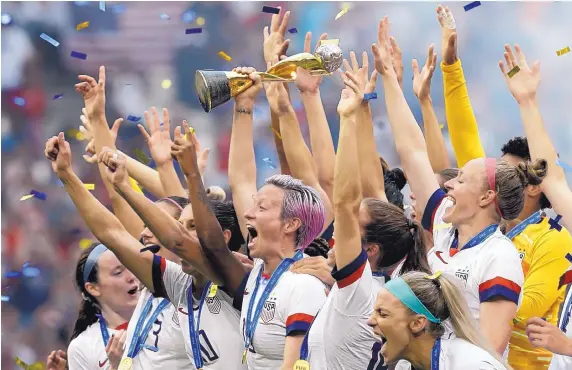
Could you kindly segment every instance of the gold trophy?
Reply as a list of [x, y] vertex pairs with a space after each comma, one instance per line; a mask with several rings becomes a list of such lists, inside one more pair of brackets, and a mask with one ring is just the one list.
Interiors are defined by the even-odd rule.
[[[309, 53], [301, 53], [285, 58], [270, 68], [265, 72], [255, 72], [261, 76], [263, 81], [293, 82], [295, 80], [297, 67], [305, 68], [311, 75], [328, 75], [334, 72], [341, 66], [343, 59], [343, 55], [339, 45], [332, 43], [322, 43], [313, 54]], [[204, 110], [208, 113], [214, 108], [224, 103], [248, 89], [253, 83], [248, 76], [234, 72], [220, 71], [197, 70], [195, 76], [195, 88], [201, 104]]]

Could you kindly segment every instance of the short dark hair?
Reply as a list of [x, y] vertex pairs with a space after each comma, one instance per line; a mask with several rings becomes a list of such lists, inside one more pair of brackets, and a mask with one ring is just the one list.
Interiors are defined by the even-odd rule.
[[231, 233], [231, 237], [229, 241], [228, 246], [231, 251], [238, 251], [245, 242], [241, 231], [233, 203], [229, 201], [210, 200], [213, 211], [223, 231], [228, 229]]
[[321, 238], [316, 238], [310, 243], [308, 247], [305, 248], [304, 253], [308, 255], [309, 256], [321, 256], [325, 258], [329, 257], [328, 256], [328, 253], [330, 249], [328, 242], [325, 239]]
[[407, 182], [406, 178], [403, 172], [400, 168], [396, 168], [388, 170], [384, 173], [384, 182], [385, 194], [387, 198], [390, 203], [395, 205], [401, 209], [405, 208], [403, 202], [404, 197], [401, 191], [403, 189]]
[[[524, 161], [531, 162], [531, 157], [527, 139], [526, 137], [518, 136], [514, 137], [502, 146], [501, 151], [503, 156], [508, 154], [522, 159]], [[551, 204], [547, 197], [542, 192], [539, 201], [541, 208], [550, 208]]]

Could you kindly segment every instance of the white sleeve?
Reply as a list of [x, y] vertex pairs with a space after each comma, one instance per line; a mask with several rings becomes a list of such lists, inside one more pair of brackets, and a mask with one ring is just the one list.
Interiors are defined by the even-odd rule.
[[479, 287], [479, 296], [481, 304], [494, 298], [499, 298], [511, 301], [518, 305], [524, 278], [521, 262], [517, 251], [513, 244], [503, 236], [492, 236], [499, 239], [490, 242], [480, 253], [478, 263], [477, 276]]
[[375, 297], [372, 293], [373, 289], [373, 277], [366, 253], [363, 249], [359, 256], [353, 261], [340, 270], [334, 269], [332, 275], [337, 283], [337, 287], [333, 293], [333, 302], [334, 306], [340, 313], [351, 316], [367, 314], [371, 313]]
[[153, 275], [154, 297], [165, 297], [176, 306], [180, 302], [184, 300], [184, 297], [187, 293], [187, 289], [192, 280], [192, 276], [187, 274], [183, 271], [181, 266], [173, 262], [167, 260], [155, 254], [152, 269]]
[[291, 287], [285, 314], [286, 320], [286, 336], [305, 334], [309, 329], [316, 315], [323, 305], [326, 299], [326, 293], [324, 284], [318, 279], [310, 275], [301, 274], [292, 276], [294, 282]]
[[[94, 364], [90, 364], [87, 358], [83, 352], [81, 344], [76, 340], [77, 338], [71, 341], [68, 347], [67, 354], [67, 358], [69, 370], [93, 370], [96, 365]], [[86, 350], [94, 350], [89, 348], [83, 348]]]

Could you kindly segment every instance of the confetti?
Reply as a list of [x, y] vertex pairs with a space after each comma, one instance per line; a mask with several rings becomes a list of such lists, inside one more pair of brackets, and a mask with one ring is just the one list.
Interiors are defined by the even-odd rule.
[[87, 54], [75, 51], [72, 51], [70, 55], [74, 58], [85, 60], [87, 59]]
[[104, 1], [99, 1], [99, 8], [100, 10], [105, 12], [106, 10], [106, 2]]
[[18, 357], [15, 357], [15, 361], [18, 366], [25, 370], [44, 370], [44, 366], [42, 362], [37, 362], [31, 365], [29, 365], [23, 361]]
[[298, 32], [296, 28], [292, 28], [288, 30], [289, 33], [294, 34]]
[[80, 141], [84, 141], [85, 140], [85, 136], [83, 132], [79, 131], [81, 132], [77, 132], [75, 136], [76, 140]]
[[556, 159], [556, 164], [561, 167], [562, 167], [565, 172], [572, 172], [572, 166], [568, 165], [568, 164], [561, 161], [559, 160], [561, 159]]
[[139, 161], [147, 165], [148, 164], [150, 160], [149, 159], [143, 151], [139, 149], [135, 149], [135, 154]]
[[0, 20], [2, 25], [8, 26], [8, 25], [12, 24], [13, 20], [12, 16], [10, 14], [2, 12]]
[[440, 129], [442, 129], [446, 126], [443, 124], [441, 124], [439, 125]]
[[278, 14], [280, 13], [280, 9], [278, 8], [266, 6], [263, 6], [262, 11], [262, 12], [272, 14]]
[[89, 183], [85, 183], [84, 186], [87, 190], [94, 190], [95, 188], [95, 184]]
[[16, 97], [13, 98], [14, 105], [15, 104], [19, 106], [24, 106], [26, 102], [24, 98], [16, 96]]
[[276, 165], [275, 167], [274, 165], [270, 158], [263, 158], [263, 161], [272, 169], [276, 169]]
[[162, 81], [161, 86], [164, 89], [169, 89], [172, 85], [172, 81], [168, 79]]
[[479, 1], [475, 1], [465, 5], [464, 6], [464, 10], [467, 11], [471, 10], [481, 5], [481, 2]]
[[4, 276], [6, 278], [16, 278], [20, 276], [20, 272], [18, 271], [9, 271], [11, 272], [7, 272]]
[[319, 44], [320, 46], [323, 45], [331, 44], [335, 45], [339, 45], [339, 39], [330, 39], [328, 40], [320, 40]]
[[223, 51], [219, 51], [218, 54], [219, 56], [229, 62], [233, 59], [227, 54]]
[[20, 198], [20, 201], [24, 201], [32, 198], [35, 196], [32, 194], [27, 194], [29, 195], [25, 195]]
[[60, 44], [60, 43], [48, 35], [44, 33], [42, 33], [40, 34], [40, 38], [41, 38], [54, 46], [54, 47], [58, 47]]
[[27, 267], [22, 270], [23, 277], [24, 276], [29, 278], [33, 277], [37, 277], [40, 276], [40, 269], [39, 269], [36, 267]]
[[3, 296], [2, 294], [1, 299], [1, 301], [4, 302], [8, 302], [10, 299], [11, 298], [7, 296]]
[[89, 21], [85, 21], [85, 22], [80, 23], [76, 25], [76, 30], [78, 31], [88, 27], [89, 25]]
[[520, 67], [518, 65], [516, 66], [507, 73], [508, 77], [511, 78], [517, 73], [520, 71]]
[[557, 56], [561, 56], [570, 52], [570, 50], [571, 50], [569, 46], [566, 47], [560, 50], [556, 51], [557, 55]]
[[279, 140], [282, 140], [281, 134], [273, 127], [272, 126], [272, 125], [269, 126], [270, 128]]
[[202, 26], [206, 23], [205, 19], [202, 17], [198, 17], [196, 21], [197, 25]]
[[182, 14], [183, 21], [186, 23], [191, 23], [195, 20], [196, 16], [195, 12], [191, 10], [190, 10]]
[[198, 34], [202, 33], [202, 28], [198, 27], [200, 28], [192, 28], [186, 29], [185, 34]]
[[377, 93], [375, 92], [371, 92], [373, 93], [368, 93], [364, 95], [363, 100], [363, 101], [367, 101], [377, 99]]
[[128, 115], [127, 120], [128, 121], [137, 122], [141, 120], [143, 118], [139, 116]]
[[350, 8], [345, 7], [336, 15], [335, 20], [337, 20], [347, 13], [349, 9]]
[[53, 100], [57, 100], [62, 99], [64, 94], [56, 94], [58, 95], [54, 95]]
[[81, 234], [82, 230], [81, 228], [75, 228], [69, 231], [70, 235], [77, 235]]
[[567, 253], [565, 257], [571, 264], [572, 262], [572, 254], [568, 253]]
[[46, 200], [47, 196], [46, 194], [35, 190], [31, 190], [30, 194], [34, 195], [37, 198], [41, 200]]
[[84, 238], [80, 240], [79, 245], [81, 249], [85, 249], [89, 247], [94, 242], [90, 239]]
[[555, 218], [555, 219], [550, 218], [548, 221], [548, 222], [550, 225], [550, 229], [556, 229], [557, 231], [561, 231], [562, 227], [559, 223], [562, 217], [561, 215], [557, 215]]
[[164, 13], [163, 13], [160, 15], [160, 19], [163, 20], [170, 20], [170, 19], [169, 15], [168, 15]]

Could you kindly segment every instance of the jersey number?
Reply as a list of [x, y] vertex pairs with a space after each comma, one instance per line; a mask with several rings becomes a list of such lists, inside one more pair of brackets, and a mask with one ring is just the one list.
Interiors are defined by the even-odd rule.
[[199, 330], [199, 340], [201, 347], [201, 351], [204, 363], [210, 363], [215, 361], [219, 359], [219, 355], [216, 352], [206, 334], [204, 330]]
[[161, 321], [157, 319], [154, 323], [154, 325], [157, 325], [158, 327], [156, 330], [152, 331], [152, 333], [155, 337], [154, 346], [154, 348], [158, 350], [158, 336], [161, 331], [162, 327], [162, 321]]
[[367, 370], [386, 370], [387, 368], [384, 364], [384, 360], [380, 352], [382, 345], [382, 343], [377, 342], [376, 341], [372, 347], [372, 356], [367, 368]]

